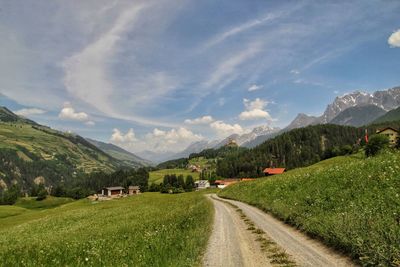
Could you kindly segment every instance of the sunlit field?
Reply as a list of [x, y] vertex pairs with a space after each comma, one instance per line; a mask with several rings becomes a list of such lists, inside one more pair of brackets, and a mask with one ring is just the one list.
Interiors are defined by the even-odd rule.
[[324, 161], [307, 168], [298, 169], [273, 178], [264, 178], [254, 182], [246, 182], [230, 186], [220, 192], [220, 196], [239, 200], [249, 203], [274, 214], [279, 218], [295, 226], [313, 236], [321, 239], [326, 243], [348, 253], [363, 265], [368, 266], [400, 266], [400, 152], [392, 153], [386, 152], [381, 155], [373, 158], [364, 159], [362, 155], [339, 157]]
[[16, 206], [0, 206], [0, 261], [2, 266], [62, 266], [66, 265], [73, 266], [189, 266], [198, 265], [209, 235], [212, 217], [212, 205], [202, 194], [192, 193], [173, 195], [154, 193], [146, 193], [140, 195], [117, 200], [101, 202], [92, 202], [88, 200], [81, 200], [50, 209], [27, 209]]

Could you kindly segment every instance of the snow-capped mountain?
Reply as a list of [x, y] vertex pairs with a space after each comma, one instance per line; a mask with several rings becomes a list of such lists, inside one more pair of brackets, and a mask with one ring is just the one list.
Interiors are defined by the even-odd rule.
[[329, 123], [340, 113], [351, 107], [365, 106], [370, 105], [374, 105], [386, 111], [394, 109], [400, 106], [400, 87], [396, 87], [390, 89], [381, 91], [377, 91], [371, 94], [366, 92], [358, 91], [335, 98], [335, 99], [332, 103], [328, 105], [324, 112], [320, 117], [316, 117], [310, 116], [303, 114], [299, 114], [289, 125], [285, 130], [303, 127], [313, 124], [322, 124]]
[[251, 147], [253, 146], [247, 144], [251, 144], [253, 140], [262, 136], [267, 140], [269, 136], [276, 133], [280, 131], [280, 128], [275, 127], [271, 127], [267, 125], [262, 125], [264, 126], [259, 126], [255, 128], [250, 132], [242, 135], [235, 134], [231, 135], [220, 142], [214, 148], [218, 148], [226, 144], [231, 140], [235, 140], [236, 142], [239, 146]]
[[357, 106], [374, 105], [386, 111], [394, 109], [400, 106], [400, 87], [396, 87], [388, 90], [382, 91], [377, 91], [372, 94], [358, 91], [336, 98], [333, 103], [328, 105], [324, 113], [320, 119], [320, 123], [328, 123], [334, 118], [341, 112], [348, 108]]

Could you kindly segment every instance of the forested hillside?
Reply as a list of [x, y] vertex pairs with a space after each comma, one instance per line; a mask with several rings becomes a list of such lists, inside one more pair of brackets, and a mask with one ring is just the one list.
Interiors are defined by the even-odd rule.
[[48, 187], [58, 185], [64, 181], [80, 177], [92, 172], [100, 171], [109, 173], [126, 165], [122, 162], [117, 160], [90, 143], [85, 139], [78, 135], [60, 132], [38, 124], [33, 121], [26, 119], [15, 114], [4, 107], [0, 107], [0, 191], [9, 188], [12, 184], [16, 184], [23, 191], [28, 192], [31, 188], [40, 183]]
[[217, 175], [224, 177], [258, 177], [263, 176], [263, 169], [270, 166], [279, 167], [285, 167], [289, 169], [310, 165], [323, 159], [344, 153], [350, 153], [357, 142], [363, 137], [364, 131], [362, 128], [334, 125], [318, 125], [297, 129], [291, 130], [265, 142], [255, 148], [238, 153], [226, 154], [225, 157], [217, 162]]
[[376, 119], [373, 123], [383, 123], [387, 122], [396, 121], [400, 120], [400, 106], [399, 108], [392, 110], [391, 110], [382, 116]]

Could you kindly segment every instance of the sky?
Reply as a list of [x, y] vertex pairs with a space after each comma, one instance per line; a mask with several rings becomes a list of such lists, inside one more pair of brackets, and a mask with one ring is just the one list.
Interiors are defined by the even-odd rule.
[[221, 139], [233, 133], [243, 134], [260, 125], [284, 128], [299, 112], [319, 116], [335, 97], [357, 90], [372, 92], [400, 85], [400, 1], [394, 0], [327, 1], [203, 0], [158, 0], [154, 1], [68, 0], [0, 0], [0, 104], [22, 115], [59, 130], [72, 132], [91, 138], [116, 144], [133, 152], [151, 151], [155, 152], [180, 151], [193, 142], [205, 139]]

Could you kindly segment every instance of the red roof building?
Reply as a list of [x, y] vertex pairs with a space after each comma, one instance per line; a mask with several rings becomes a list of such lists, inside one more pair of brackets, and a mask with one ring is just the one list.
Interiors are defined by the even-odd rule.
[[281, 174], [285, 172], [285, 168], [266, 168], [263, 172], [267, 175], [272, 175]]

